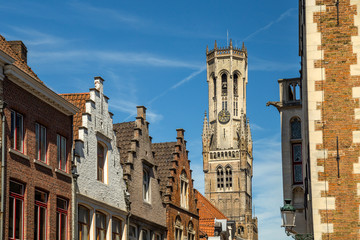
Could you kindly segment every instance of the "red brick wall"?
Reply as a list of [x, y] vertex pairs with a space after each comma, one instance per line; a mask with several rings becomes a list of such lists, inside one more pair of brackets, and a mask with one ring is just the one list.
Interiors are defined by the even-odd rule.
[[[55, 168], [57, 168], [57, 133], [67, 138], [67, 168], [69, 173], [70, 168], [72, 136], [72, 118], [65, 115], [49, 105], [34, 96], [7, 79], [5, 79], [4, 86], [4, 96], [7, 106], [5, 113], [6, 117], [6, 162], [6, 173], [5, 220], [5, 239], [8, 239], [9, 199], [8, 191], [9, 187], [9, 180], [12, 179], [24, 183], [25, 187], [24, 212], [24, 239], [34, 239], [34, 199], [35, 187], [48, 193], [47, 218], [47, 235], [48, 239], [56, 239], [56, 202], [57, 196], [68, 199], [68, 239], [71, 239], [71, 178], [55, 172]], [[9, 152], [10, 147], [10, 143], [9, 139], [11, 127], [11, 109], [12, 109], [24, 115], [24, 153], [30, 160]], [[47, 128], [47, 158], [48, 164], [52, 169], [47, 168], [34, 163], [35, 155], [35, 125], [36, 121]]]
[[[167, 205], [167, 219], [168, 235], [167, 240], [174, 240], [174, 227], [176, 216], [180, 216], [182, 224], [184, 228], [183, 232], [184, 236], [187, 236], [187, 230], [190, 219], [194, 226], [196, 233], [195, 239], [198, 239], [199, 233], [199, 218], [195, 198], [195, 194], [193, 186], [192, 177], [188, 155], [186, 148], [186, 142], [184, 139], [184, 131], [181, 129], [177, 129], [177, 144], [175, 148], [175, 158], [176, 162], [173, 162], [173, 167], [177, 170], [175, 171], [171, 170], [173, 178], [172, 185], [173, 187], [171, 195], [171, 203]], [[185, 170], [189, 183], [188, 189], [189, 193], [188, 197], [189, 204], [189, 208], [187, 209], [182, 208], [180, 202], [181, 189], [180, 188], [180, 176], [183, 170]]]
[[[328, 192], [322, 192], [322, 196], [335, 197], [335, 210], [324, 210], [320, 212], [322, 223], [326, 223], [333, 224], [333, 233], [329, 234], [323, 234], [322, 239], [360, 239], [359, 230], [359, 198], [357, 194], [357, 185], [360, 181], [360, 176], [353, 173], [353, 164], [359, 162], [360, 145], [353, 142], [353, 131], [360, 131], [360, 122], [354, 118], [354, 109], [359, 107], [359, 99], [352, 99], [352, 87], [356, 87], [360, 86], [360, 76], [350, 76], [350, 65], [357, 63], [356, 58], [356, 53], [353, 53], [353, 49], [351, 36], [358, 35], [358, 29], [354, 25], [354, 17], [356, 14], [356, 6], [350, 6], [350, 0], [340, 0], [339, 9], [339, 25], [337, 25], [337, 9], [334, 0], [318, 0], [316, 5], [326, 5], [326, 11], [321, 13], [314, 13], [314, 19], [318, 26], [318, 30], [321, 34], [322, 46], [317, 46], [324, 52], [324, 59], [315, 63], [316, 68], [324, 67], [325, 71], [324, 81], [318, 81], [315, 88], [319, 91], [324, 91], [324, 102], [317, 104], [322, 113], [323, 128], [319, 127], [316, 130], [323, 132], [323, 144], [317, 146], [317, 150], [328, 150], [328, 157], [325, 159], [318, 159], [317, 164], [324, 167], [324, 173], [319, 173], [319, 181], [328, 181], [329, 185]], [[340, 179], [338, 176], [336, 157], [336, 137], [339, 137], [340, 165]]]

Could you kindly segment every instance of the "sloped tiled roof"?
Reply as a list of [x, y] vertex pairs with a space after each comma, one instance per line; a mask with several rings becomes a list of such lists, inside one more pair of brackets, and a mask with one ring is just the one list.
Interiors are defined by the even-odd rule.
[[11, 47], [10, 43], [1, 35], [0, 36], [0, 49], [11, 57], [14, 58], [15, 62], [12, 64], [27, 74], [34, 78], [41, 83], [43, 83], [33, 71], [27, 64], [25, 61], [20, 58], [17, 54]]
[[173, 154], [175, 151], [175, 146], [176, 142], [166, 142], [164, 143], [153, 143], [152, 145], [152, 149], [155, 153], [155, 163], [158, 167], [158, 172], [160, 180], [160, 189], [164, 194], [166, 191], [166, 186], [168, 182], [168, 176], [170, 176], [170, 169], [172, 165], [171, 159], [172, 161], [173, 159]]
[[117, 145], [120, 149], [120, 155], [121, 163], [123, 164], [128, 155], [128, 152], [131, 148], [131, 141], [134, 137], [134, 131], [135, 123], [136, 122], [132, 121], [130, 122], [118, 123], [113, 125], [113, 128], [116, 133], [116, 137]]
[[75, 114], [73, 120], [73, 132], [74, 130], [73, 136], [74, 134], [73, 138], [74, 140], [78, 139], [78, 130], [79, 128], [82, 124], [82, 114], [86, 112], [86, 101], [90, 99], [90, 93], [74, 93], [72, 94], [60, 94], [61, 96], [74, 105], [80, 109], [80, 111]]
[[214, 236], [214, 233], [215, 219], [229, 219], [218, 209], [205, 197], [199, 192], [195, 189], [197, 201], [197, 207], [199, 210], [199, 225], [200, 231], [204, 232], [205, 233], [209, 236]]

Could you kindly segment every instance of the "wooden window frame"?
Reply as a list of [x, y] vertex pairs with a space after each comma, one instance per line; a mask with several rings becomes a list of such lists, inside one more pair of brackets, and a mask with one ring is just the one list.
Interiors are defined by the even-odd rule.
[[[95, 221], [96, 233], [96, 237], [95, 235], [96, 240], [100, 240], [99, 236], [100, 232], [104, 232], [104, 240], [108, 239], [107, 238], [107, 215], [102, 212], [98, 211], [96, 211], [95, 214]], [[98, 227], [98, 223], [97, 218], [98, 220], [98, 215], [104, 217], [104, 228]]]
[[[41, 162], [47, 163], [47, 131], [46, 127], [38, 123], [35, 123], [36, 142], [36, 149], [35, 147], [36, 153], [36, 160], [43, 161]], [[42, 153], [44, 153], [45, 151], [44, 159], [42, 159], [43, 157]]]
[[11, 132], [10, 136], [11, 148], [18, 151], [22, 153], [24, 153], [24, 119], [23, 115], [13, 110], [11, 110]]
[[[106, 145], [101, 142], [98, 141], [97, 144], [97, 180], [101, 182], [106, 183], [105, 179], [106, 173], [107, 149]], [[101, 146], [102, 150], [102, 163], [100, 163], [100, 159], [101, 155], [99, 153], [99, 146]]]
[[[118, 236], [121, 240], [122, 238], [122, 227], [123, 221], [120, 219], [116, 217], [112, 217], [112, 240], [116, 239]], [[114, 232], [114, 221], [118, 221], [120, 225], [120, 232], [118, 233], [119, 232]]]
[[[57, 240], [61, 240], [62, 238], [62, 226], [65, 224], [65, 235], [65, 240], [69, 239], [68, 238], [68, 200], [59, 197], [57, 198], [56, 219], [57, 217], [56, 230], [57, 231], [56, 238]], [[64, 201], [65, 203], [65, 208], [61, 208], [58, 203], [58, 200]], [[63, 222], [62, 219], [65, 219], [65, 223]], [[64, 218], [61, 217], [64, 216]]]
[[[67, 139], [61, 135], [59, 134], [57, 134], [57, 157], [58, 169], [67, 172]], [[65, 163], [64, 168], [63, 165], [64, 161]]]
[[[41, 222], [41, 210], [44, 210], [45, 212], [45, 218], [43, 222], [44, 222], [45, 226], [43, 226], [45, 230], [45, 238], [42, 238], [42, 239], [46, 240], [47, 238], [47, 222], [48, 218], [47, 214], [48, 200], [48, 193], [45, 192], [41, 190], [36, 189], [35, 192], [35, 211], [34, 216], [38, 215], [37, 216], [37, 220], [38, 221], [34, 220], [34, 239], [37, 240], [41, 240], [41, 232], [40, 232], [42, 227]], [[39, 200], [36, 200], [36, 192], [41, 192], [39, 193], [45, 194], [45, 201], [43, 202]], [[36, 233], [38, 234], [36, 237]], [[37, 228], [37, 233], [36, 231]]]
[[[12, 183], [11, 182], [21, 186], [21, 193], [10, 192], [12, 191], [9, 185], [9, 189], [10, 188], [9, 193], [9, 240], [21, 240], [23, 239], [24, 231], [24, 195], [25, 185], [21, 183], [11, 180], [10, 179], [10, 184]], [[16, 223], [17, 216], [16, 218], [17, 214], [16, 208], [17, 210], [17, 202], [21, 202], [21, 225], [19, 225], [19, 236], [17, 239], [16, 234], [16, 228], [17, 222]], [[10, 212], [12, 212], [13, 220], [14, 221], [10, 222]], [[10, 201], [13, 202], [13, 209], [10, 208]], [[10, 226], [12, 226], [12, 237], [10, 234]]]
[[78, 240], [82, 240], [83, 238], [81, 234], [82, 234], [82, 231], [80, 231], [80, 227], [79, 226], [86, 226], [88, 230], [87, 240], [91, 239], [90, 238], [91, 229], [90, 228], [91, 225], [90, 220], [90, 209], [82, 205], [78, 205], [78, 209], [81, 208], [83, 208], [87, 210], [88, 214], [87, 223], [83, 222], [82, 222], [78, 219]]

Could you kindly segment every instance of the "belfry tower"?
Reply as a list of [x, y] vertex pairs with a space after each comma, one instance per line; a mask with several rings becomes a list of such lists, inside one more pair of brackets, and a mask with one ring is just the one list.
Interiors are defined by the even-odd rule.
[[242, 49], [233, 47], [231, 39], [230, 46], [223, 48], [218, 48], [216, 42], [213, 50], [206, 49], [207, 65], [207, 77], [209, 106], [208, 119], [206, 112], [205, 115], [202, 138], [203, 144], [203, 170], [205, 174], [205, 196], [220, 210], [231, 220], [235, 221], [237, 226], [236, 235], [244, 239], [258, 239], [257, 223], [257, 219], [252, 217], [252, 182], [253, 166], [252, 143], [250, 127], [249, 122], [246, 116], [246, 87], [248, 80], [248, 74], [247, 51], [243, 43]]

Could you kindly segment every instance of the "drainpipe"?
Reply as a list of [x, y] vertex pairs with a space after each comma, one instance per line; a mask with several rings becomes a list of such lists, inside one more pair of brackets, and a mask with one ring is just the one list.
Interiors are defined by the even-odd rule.
[[[126, 190], [124, 190], [125, 200], [126, 208], [127, 212], [126, 223], [127, 227], [126, 228], [126, 239], [124, 240], [129, 240], [129, 233], [130, 223], [130, 219], [131, 215], [132, 215], [130, 211], [131, 209], [130, 205], [131, 205], [130, 197], [130, 193]], [[128, 185], [127, 183], [126, 185]]]
[[6, 104], [3, 100], [0, 104], [0, 112], [2, 125], [1, 148], [1, 198], [0, 217], [0, 238], [3, 238], [3, 232], [4, 208], [4, 200], [5, 176], [5, 129], [5, 118], [4, 109], [6, 106]]

